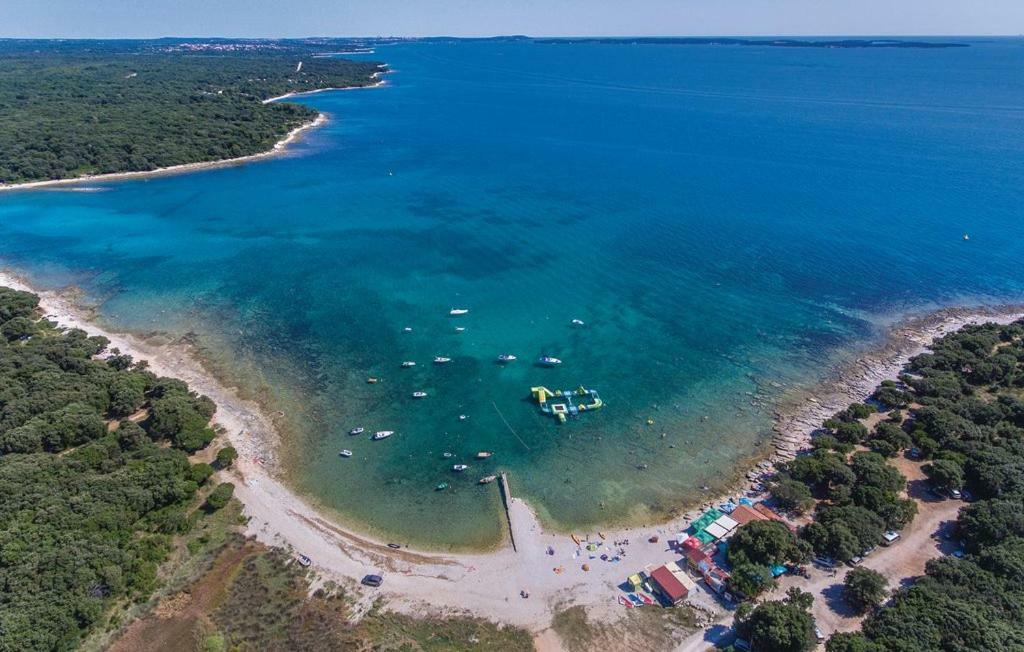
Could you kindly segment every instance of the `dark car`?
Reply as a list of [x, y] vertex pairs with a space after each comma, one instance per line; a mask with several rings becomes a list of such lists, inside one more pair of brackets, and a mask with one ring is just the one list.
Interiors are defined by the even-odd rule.
[[373, 587], [379, 587], [383, 583], [383, 579], [380, 575], [370, 574], [364, 577], [361, 581], [362, 585]]

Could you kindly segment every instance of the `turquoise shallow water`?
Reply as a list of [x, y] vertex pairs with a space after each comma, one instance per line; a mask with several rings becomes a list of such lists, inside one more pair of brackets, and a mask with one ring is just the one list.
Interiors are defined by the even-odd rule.
[[[773, 401], [786, 388], [815, 381], [823, 365], [877, 335], [879, 324], [903, 312], [962, 302], [987, 303], [1021, 299], [1024, 248], [1024, 40], [997, 40], [951, 50], [837, 50], [694, 46], [563, 45], [522, 42], [402, 43], [375, 52], [395, 69], [387, 88], [318, 94], [300, 100], [331, 114], [332, 121], [277, 160], [196, 174], [100, 185], [102, 192], [33, 191], [0, 195], [0, 259], [44, 286], [82, 286], [109, 324], [136, 331], [196, 332], [245, 384], [266, 383], [294, 426], [283, 451], [296, 487], [365, 528], [393, 538], [440, 546], [481, 546], [502, 536], [496, 488], [475, 486], [479, 476], [503, 470], [549, 521], [565, 526], [656, 517], [720, 482], [767, 437]], [[560, 427], [527, 401], [531, 385], [567, 389], [581, 383], [599, 389], [608, 406]], [[354, 426], [398, 431], [383, 443], [345, 435]], [[530, 364], [541, 353], [565, 360], [556, 370]], [[493, 363], [505, 351], [521, 358], [505, 368]], [[495, 452], [487, 463], [469, 460], [478, 449]], [[464, 475], [449, 472], [456, 460], [472, 465]], [[442, 368], [429, 363], [436, 354], [454, 358]], [[449, 318], [451, 307], [471, 308], [469, 316]]]

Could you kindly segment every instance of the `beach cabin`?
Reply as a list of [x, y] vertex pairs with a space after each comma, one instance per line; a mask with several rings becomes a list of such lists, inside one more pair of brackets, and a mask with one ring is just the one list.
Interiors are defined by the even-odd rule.
[[684, 601], [688, 595], [689, 589], [683, 583], [677, 575], [666, 565], [655, 569], [650, 573], [650, 577], [655, 593], [668, 604], [674, 606]]

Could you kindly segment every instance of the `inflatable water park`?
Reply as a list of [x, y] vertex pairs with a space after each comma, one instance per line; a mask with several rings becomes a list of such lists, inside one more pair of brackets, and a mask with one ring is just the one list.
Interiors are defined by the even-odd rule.
[[583, 412], [597, 410], [604, 406], [597, 390], [584, 388], [581, 384], [576, 390], [557, 390], [553, 391], [544, 387], [531, 387], [531, 393], [543, 413], [553, 416], [560, 423], [565, 423], [569, 417], [576, 418]]

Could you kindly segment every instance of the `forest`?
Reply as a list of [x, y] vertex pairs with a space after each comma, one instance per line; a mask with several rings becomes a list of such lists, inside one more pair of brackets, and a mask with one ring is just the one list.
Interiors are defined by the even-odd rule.
[[151, 170], [169, 166], [234, 158], [266, 151], [293, 129], [314, 119], [318, 112], [307, 107], [287, 102], [262, 103], [266, 99], [289, 93], [332, 87], [366, 86], [374, 83], [379, 63], [323, 55], [338, 44], [270, 41], [192, 43], [176, 41], [3, 41], [0, 48], [0, 185], [100, 174]]
[[[826, 421], [813, 441], [814, 450], [783, 466], [770, 488], [779, 507], [795, 513], [814, 509], [812, 522], [795, 534], [774, 523], [750, 523], [734, 536], [729, 549], [735, 591], [752, 598], [773, 585], [767, 566], [788, 562], [804, 563], [813, 553], [846, 562], [879, 543], [883, 530], [898, 530], [915, 517], [915, 502], [900, 496], [907, 480], [886, 460], [902, 453], [926, 461], [922, 469], [936, 495], [961, 495], [966, 503], [959, 511], [954, 535], [963, 554], [939, 557], [927, 563], [925, 576], [908, 582], [889, 595], [883, 576], [862, 567], [848, 574], [843, 589], [845, 602], [867, 616], [860, 632], [834, 634], [825, 645], [829, 652], [1024, 650], [1024, 320], [1012, 324], [968, 326], [935, 342], [930, 352], [913, 357], [898, 380], [882, 382], [868, 403], [855, 404]], [[792, 588], [785, 599], [743, 606], [737, 615], [737, 630], [755, 651], [805, 651], [816, 647], [810, 595]], [[886, 414], [870, 431], [861, 421], [879, 410]]]
[[192, 393], [182, 381], [155, 376], [142, 364], [107, 348], [107, 340], [76, 330], [60, 330], [37, 314], [37, 296], [0, 287], [0, 609], [0, 650], [72, 650], [115, 601], [143, 599], [155, 588], [158, 565], [165, 559], [172, 537], [188, 530], [202, 514], [191, 508], [198, 493], [207, 490], [212, 469], [208, 464], [191, 464], [187, 454], [206, 447], [215, 436], [209, 425], [215, 407], [209, 399]]

